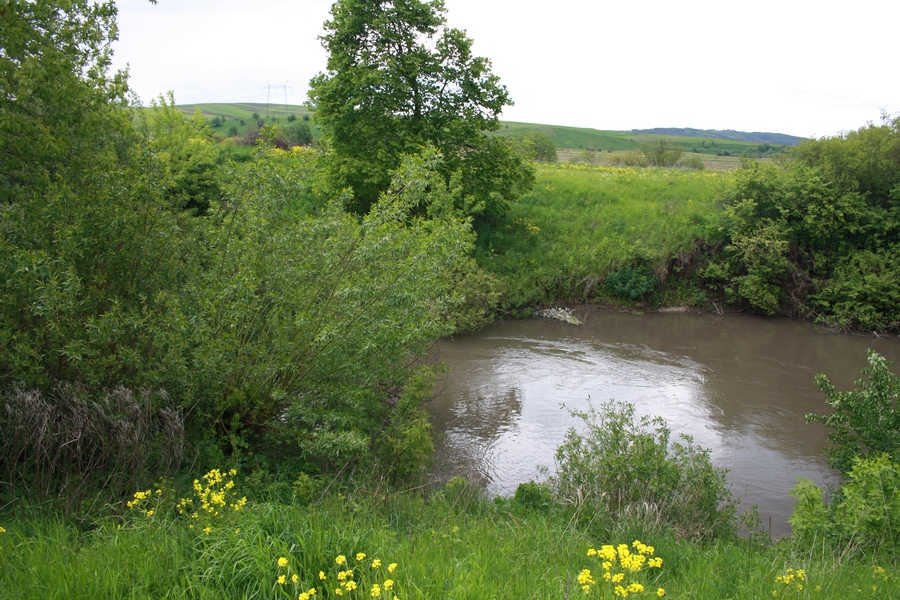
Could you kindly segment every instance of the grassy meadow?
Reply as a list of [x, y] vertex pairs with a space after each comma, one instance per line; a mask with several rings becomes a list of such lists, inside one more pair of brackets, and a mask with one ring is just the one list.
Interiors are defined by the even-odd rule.
[[[764, 538], [753, 537], [698, 543], [681, 540], [663, 527], [638, 519], [603, 522], [565, 507], [511, 499], [488, 501], [459, 480], [426, 497], [420, 491], [398, 492], [377, 485], [309, 494], [308, 482], [298, 482], [280, 498], [252, 499], [237, 510], [219, 504], [216, 514], [196, 506], [197, 519], [190, 510], [178, 512], [175, 493], [166, 486], [106, 517], [83, 525], [37, 513], [1, 514], [0, 527], [0, 597], [43, 600], [68, 598], [246, 598], [308, 600], [312, 598], [460, 599], [677, 598], [681, 599], [836, 598], [891, 598], [899, 581], [891, 565], [871, 558], [842, 563], [831, 557], [796, 551], [786, 544], [770, 546]], [[229, 503], [245, 492], [246, 480], [226, 476], [235, 486], [221, 492]], [[633, 569], [622, 555], [621, 543], [646, 560]], [[600, 555], [605, 545], [619, 548], [618, 556], [604, 569]]]
[[[501, 220], [480, 225], [477, 258], [480, 265], [505, 282], [507, 309], [517, 310], [534, 304], [558, 301], [604, 301], [608, 299], [600, 283], [607, 274], [623, 267], [646, 268], [662, 278], [691, 264], [697, 241], [716, 239], [720, 210], [715, 201], [730, 177], [719, 172], [663, 169], [622, 168], [559, 163], [538, 166], [537, 182], [533, 190], [520, 199]], [[703, 298], [673, 298], [679, 303], [702, 304]]]

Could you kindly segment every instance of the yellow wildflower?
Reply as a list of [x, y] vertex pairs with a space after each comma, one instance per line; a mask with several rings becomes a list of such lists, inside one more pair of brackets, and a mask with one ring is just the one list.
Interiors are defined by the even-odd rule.
[[380, 597], [382, 592], [380, 585], [376, 583], [374, 584], [373, 584], [370, 591], [370, 595], [375, 598]]
[[278, 567], [285, 568], [288, 564], [288, 559], [285, 557], [282, 557], [278, 558], [277, 563]]
[[336, 564], [341, 565], [347, 564], [346, 563], [346, 557], [343, 555], [338, 555], [335, 560]]
[[361, 552], [356, 554], [356, 560], [358, 561], [362, 561], [366, 558], [366, 554]]
[[379, 568], [381, 565], [381, 560], [379, 559], [374, 559], [372, 562], [372, 568]]
[[6, 533], [6, 529], [2, 527], [0, 527], [0, 533]]
[[299, 577], [296, 573], [291, 576], [291, 582], [295, 584], [299, 582]]
[[386, 579], [382, 584], [384, 589], [386, 590], [390, 590], [393, 588], [394, 582], [394, 581], [390, 579]]
[[277, 579], [277, 583], [280, 585], [285, 585], [286, 583], [286, 576], [284, 575], [279, 575]]
[[656, 595], [661, 598], [662, 597], [666, 594], [664, 588], [658, 588]]
[[389, 573], [393, 573], [397, 566], [398, 566], [397, 563], [392, 563], [388, 565], [388, 569]]
[[319, 579], [321, 580], [325, 580], [327, 577], [324, 571], [320, 571], [319, 574]]

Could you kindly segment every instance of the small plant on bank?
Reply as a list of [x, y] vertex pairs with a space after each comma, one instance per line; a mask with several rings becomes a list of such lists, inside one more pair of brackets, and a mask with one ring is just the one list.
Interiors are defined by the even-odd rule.
[[856, 389], [843, 392], [838, 392], [823, 373], [816, 377], [818, 387], [826, 396], [826, 402], [835, 410], [831, 415], [806, 414], [807, 422], [819, 422], [832, 429], [828, 436], [833, 445], [824, 450], [832, 467], [843, 471], [845, 479], [828, 503], [824, 500], [822, 490], [809, 480], [801, 480], [790, 493], [797, 501], [791, 520], [794, 545], [805, 550], [821, 548], [846, 556], [862, 553], [885, 553], [893, 557], [900, 546], [900, 423], [900, 411], [897, 403], [900, 396], [900, 378], [889, 370], [890, 363], [876, 352], [868, 350], [868, 368], [862, 371], [869, 378], [856, 380]]
[[549, 481], [560, 501], [574, 505], [592, 515], [605, 514], [612, 520], [621, 517], [638, 517], [647, 523], [671, 527], [681, 536], [696, 539], [706, 539], [733, 534], [735, 527], [733, 520], [736, 509], [725, 479], [725, 471], [712, 466], [709, 450], [696, 447], [689, 436], [682, 436], [682, 443], [670, 443], [670, 430], [660, 417], [636, 417], [634, 404], [610, 401], [595, 409], [592, 405], [587, 411], [571, 411], [572, 415], [584, 420], [583, 433], [571, 428], [556, 454], [557, 471]]
[[605, 283], [607, 291], [614, 296], [636, 301], [653, 292], [657, 283], [656, 277], [647, 268], [637, 268], [625, 267], [608, 275]]
[[819, 389], [826, 397], [826, 402], [833, 410], [832, 414], [806, 414], [806, 421], [821, 423], [831, 429], [828, 438], [833, 444], [824, 450], [832, 467], [846, 473], [853, 467], [855, 458], [886, 453], [895, 461], [900, 462], [900, 407], [897, 402], [900, 397], [900, 377], [890, 371], [891, 362], [870, 349], [867, 353], [868, 367], [861, 373], [869, 379], [858, 379], [855, 383], [856, 389], [842, 392], [835, 389], [825, 374], [816, 375], [816, 382]]

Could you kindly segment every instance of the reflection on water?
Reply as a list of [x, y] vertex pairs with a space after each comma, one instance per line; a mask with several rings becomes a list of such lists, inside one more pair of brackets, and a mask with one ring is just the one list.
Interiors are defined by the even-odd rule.
[[815, 373], [824, 372], [839, 389], [848, 389], [866, 365], [865, 349], [872, 348], [893, 361], [900, 359], [899, 340], [830, 334], [808, 323], [749, 317], [653, 313], [646, 316], [587, 310], [581, 315], [583, 327], [541, 319], [500, 322], [474, 335], [439, 342], [432, 351], [432, 358], [445, 361], [450, 371], [437, 385], [435, 395], [428, 405], [434, 421], [437, 444], [437, 472], [443, 476], [458, 474], [483, 484], [491, 494], [510, 495], [521, 482], [539, 478], [539, 465], [552, 468], [554, 452], [569, 428], [580, 424], [563, 407], [585, 409], [590, 401], [618, 400], [634, 403], [638, 414], [663, 416], [676, 438], [678, 434], [690, 434], [698, 445], [711, 449], [714, 464], [727, 469], [734, 494], [747, 506], [756, 504], [775, 535], [786, 534], [793, 501], [787, 494], [799, 477], [811, 478], [821, 486], [838, 483], [821, 452], [827, 435], [820, 425], [804, 424], [803, 414], [827, 409], [814, 381]]

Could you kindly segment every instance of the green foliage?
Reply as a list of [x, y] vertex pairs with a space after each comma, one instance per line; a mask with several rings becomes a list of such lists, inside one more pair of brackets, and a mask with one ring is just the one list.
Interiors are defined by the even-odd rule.
[[793, 529], [793, 544], [808, 551], [818, 546], [845, 556], [860, 552], [895, 554], [900, 542], [900, 411], [897, 406], [900, 393], [900, 378], [889, 370], [890, 363], [874, 351], [868, 350], [868, 368], [862, 372], [869, 378], [856, 380], [856, 389], [843, 392], [838, 392], [823, 373], [816, 377], [818, 387], [826, 396], [826, 401], [833, 410], [832, 414], [807, 414], [807, 422], [819, 422], [830, 428], [828, 438], [833, 444], [825, 449], [830, 465], [844, 474], [845, 480], [828, 503], [824, 502], [821, 490], [808, 480], [801, 480], [791, 493], [798, 500], [790, 521]]
[[471, 55], [472, 40], [462, 31], [445, 27], [444, 3], [414, 0], [366, 2], [359, 0], [343, 0], [334, 4], [322, 43], [329, 52], [328, 71], [311, 80], [310, 100], [327, 141], [326, 167], [333, 190], [352, 189], [354, 211], [364, 214], [390, 184], [390, 173], [399, 167], [402, 156], [416, 154], [427, 144], [434, 146], [443, 157], [441, 171], [448, 184], [456, 173], [463, 188], [463, 200], [479, 214], [500, 214], [507, 204], [531, 184], [534, 174], [508, 141], [485, 136], [485, 132], [497, 130], [500, 111], [511, 102], [506, 89], [491, 72], [489, 60]]
[[822, 548], [845, 557], [861, 554], [894, 556], [900, 545], [900, 464], [883, 454], [856, 457], [837, 494], [826, 504], [821, 490], [809, 480], [801, 480], [790, 493], [796, 500], [795, 510], [790, 519], [793, 534], [791, 542], [796, 547], [808, 552]]
[[[198, 112], [191, 121], [176, 110], [171, 95], [139, 114], [137, 132], [117, 102], [118, 79], [106, 79], [107, 45], [115, 33], [113, 5], [65, 4], [64, 9], [40, 2], [13, 4], [0, 10], [14, 43], [2, 57], [10, 82], [22, 81], [46, 67], [60, 72], [43, 78], [43, 99], [68, 102], [96, 117], [62, 128], [75, 136], [57, 140], [67, 157], [61, 163], [52, 151], [31, 155], [28, 169], [10, 164], [15, 177], [2, 182], [5, 201], [0, 211], [0, 388], [47, 399], [46, 414], [58, 415], [59, 439], [79, 435], [104, 452], [84, 458], [72, 446], [75, 477], [57, 467], [69, 461], [26, 440], [3, 455], [3, 468], [20, 482], [37, 481], [36, 496], [49, 494], [38, 473], [77, 489], [91, 465], [110, 482], [135, 453], [151, 457], [156, 451], [147, 434], [130, 449], [106, 433], [110, 422], [129, 425], [97, 407], [116, 389], [147, 390], [172, 398], [174, 414], [184, 422], [187, 445], [197, 460], [250, 460], [262, 452], [320, 470], [361, 463], [372, 451], [368, 464], [401, 474], [418, 470], [430, 448], [427, 423], [416, 405], [424, 398], [422, 377], [412, 377], [411, 359], [452, 328], [444, 316], [453, 310], [452, 272], [472, 248], [469, 224], [447, 203], [456, 196], [432, 170], [439, 164], [434, 154], [398, 164], [392, 183], [363, 220], [343, 212], [343, 197], [315, 198], [314, 153], [274, 151], [275, 127], [262, 127], [256, 160], [224, 167], [208, 126]], [[24, 88], [4, 95], [4, 135], [27, 125], [57, 135]], [[69, 413], [86, 414], [99, 424], [97, 431], [81, 429]], [[79, 397], [50, 393], [59, 384], [70, 384]], [[22, 423], [40, 423], [34, 409]]]
[[650, 166], [659, 167], [668, 167], [675, 166], [680, 159], [683, 153], [683, 149], [679, 146], [668, 140], [660, 138], [656, 144], [645, 143], [640, 146], [639, 150], [645, 157]]
[[841, 392], [836, 390], [824, 374], [817, 375], [816, 380], [819, 390], [825, 394], [827, 403], [833, 410], [832, 414], [806, 414], [806, 421], [822, 423], [831, 430], [828, 436], [833, 445], [824, 450], [832, 467], [846, 473], [853, 467], [855, 458], [886, 454], [893, 461], [900, 462], [900, 407], [897, 402], [900, 395], [900, 377], [890, 371], [890, 362], [870, 349], [867, 354], [868, 366], [862, 373], [869, 378], [855, 381], [856, 389]]
[[287, 141], [289, 146], [309, 146], [313, 144], [313, 137], [309, 125], [305, 122], [294, 123], [285, 127], [280, 130], [283, 138]]
[[860, 250], [842, 257], [836, 264], [833, 275], [812, 298], [815, 305], [823, 313], [822, 320], [838, 328], [859, 327], [869, 330], [895, 330], [900, 328], [900, 304], [896, 303], [900, 295], [900, 247], [887, 247], [882, 251]]
[[554, 163], [557, 162], [557, 149], [552, 137], [542, 131], [536, 131], [526, 134], [522, 139], [526, 153], [534, 160], [540, 162]]
[[213, 140], [213, 133], [199, 112], [195, 113], [193, 119], [189, 120], [175, 107], [174, 95], [170, 92], [167, 97], [162, 96], [151, 103], [150, 109], [139, 112], [138, 130], [144, 138], [147, 166], [154, 168], [155, 184], [160, 187], [167, 203], [196, 215], [203, 215], [212, 206], [218, 203], [222, 196], [221, 182], [222, 176], [218, 163], [219, 151]]
[[478, 330], [493, 320], [495, 311], [499, 304], [502, 296], [502, 283], [494, 276], [479, 267], [474, 259], [468, 258], [455, 267], [453, 274], [454, 283], [453, 290], [459, 300], [447, 317], [454, 324], [454, 333], [466, 333]]
[[611, 295], [632, 300], [640, 300], [655, 289], [657, 281], [652, 272], [645, 268], [625, 267], [617, 271], [611, 273], [606, 277], [605, 286], [607, 290]]
[[681, 535], [694, 539], [706, 539], [733, 534], [735, 509], [725, 478], [725, 472], [712, 466], [708, 450], [695, 447], [690, 437], [682, 435], [683, 443], [670, 443], [670, 431], [661, 418], [636, 417], [634, 405], [609, 401], [600, 407], [571, 413], [585, 421], [582, 434], [572, 428], [556, 452], [556, 474], [549, 480], [560, 501], [582, 506], [592, 518], [605, 513], [615, 519], [633, 516], [671, 527]]
[[872, 125], [839, 137], [806, 142], [798, 148], [798, 159], [780, 166], [773, 163], [749, 163], [735, 175], [734, 185], [724, 199], [726, 244], [706, 274], [712, 283], [718, 283], [732, 302], [749, 306], [769, 314], [780, 311], [814, 317], [840, 327], [883, 330], [897, 328], [900, 321], [896, 308], [900, 302], [900, 289], [895, 284], [895, 241], [900, 228], [897, 215], [900, 180], [900, 118], [886, 118], [881, 126]]
[[47, 0], [33, 1], [13, 0], [4, 3], [0, 11], [2, 38], [0, 57], [0, 136], [4, 143], [0, 155], [0, 205], [38, 199], [67, 187], [99, 185], [94, 173], [98, 165], [115, 165], [130, 134], [127, 116], [114, 107], [125, 102], [126, 80], [124, 71], [110, 74], [111, 44], [117, 37], [115, 3], [84, 0], [59, 1]]

